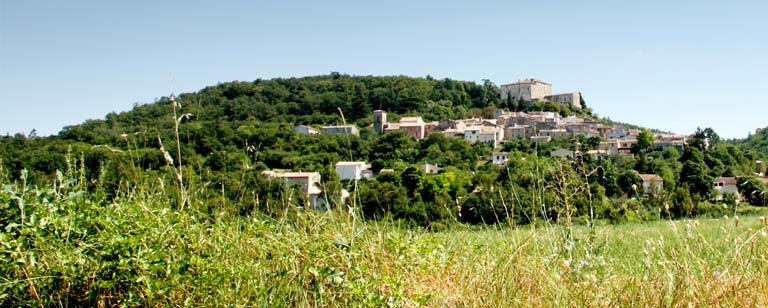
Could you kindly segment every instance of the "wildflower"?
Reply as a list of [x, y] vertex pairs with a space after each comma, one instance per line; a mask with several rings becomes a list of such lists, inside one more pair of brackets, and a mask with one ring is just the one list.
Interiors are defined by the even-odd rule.
[[589, 279], [590, 284], [593, 284], [597, 282], [597, 278], [594, 274], [590, 274]]

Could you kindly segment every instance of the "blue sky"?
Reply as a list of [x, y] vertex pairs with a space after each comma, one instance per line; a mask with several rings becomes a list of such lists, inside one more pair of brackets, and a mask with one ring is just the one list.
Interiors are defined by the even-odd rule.
[[333, 71], [357, 75], [404, 75], [479, 81], [486, 78], [500, 85], [524, 78], [538, 78], [553, 84], [553, 92], [581, 91], [590, 107], [600, 115], [616, 120], [679, 133], [691, 133], [698, 127], [711, 127], [724, 138], [745, 137], [757, 128], [768, 127], [768, 17], [768, 1], [344, 1], [26, 1], [0, 0], [0, 134], [36, 131], [41, 135], [56, 134], [65, 126], [102, 118], [109, 112], [129, 111], [136, 102], [148, 103], [171, 92], [191, 92], [219, 82], [326, 74]]

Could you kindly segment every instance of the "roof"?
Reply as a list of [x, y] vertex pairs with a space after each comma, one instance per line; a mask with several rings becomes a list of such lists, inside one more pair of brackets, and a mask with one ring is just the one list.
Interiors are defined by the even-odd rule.
[[399, 122], [401, 123], [401, 125], [408, 123], [422, 123], [424, 122], [421, 116], [418, 117], [405, 117], [401, 118]]
[[356, 162], [348, 161], [341, 161], [335, 164], [336, 167], [341, 166], [352, 166], [365, 165], [366, 163], [367, 162], [359, 161], [354, 161]]
[[718, 183], [720, 183], [732, 185], [737, 185], [737, 179], [734, 177], [719, 177], [713, 182]]
[[528, 125], [519, 125], [515, 124], [514, 126], [509, 126], [504, 128], [507, 129], [526, 129], [531, 127]]
[[325, 126], [321, 127], [324, 129], [335, 128], [355, 128], [356, 130], [356, 126], [354, 125], [332, 125], [330, 126]]
[[319, 172], [285, 172], [266, 170], [268, 171], [264, 171], [261, 173], [269, 177], [276, 178], [306, 178], [315, 176], [320, 177], [320, 176]]
[[553, 94], [545, 96], [545, 98], [550, 97], [563, 96], [567, 96], [580, 95], [580, 92], [570, 92], [566, 93], [561, 93]]
[[664, 180], [659, 176], [655, 174], [639, 174], [639, 176], [644, 182], [651, 181], [655, 181], [660, 182]]
[[540, 80], [531, 78], [532, 79], [525, 79], [519, 80], [516, 82], [511, 83], [502, 85], [503, 86], [515, 85], [522, 84], [542, 84], [551, 85], [551, 84], [544, 82]]

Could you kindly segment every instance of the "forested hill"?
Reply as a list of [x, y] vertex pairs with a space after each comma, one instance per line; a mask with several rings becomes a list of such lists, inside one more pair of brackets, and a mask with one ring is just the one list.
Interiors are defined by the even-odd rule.
[[740, 144], [743, 148], [747, 149], [751, 149], [760, 152], [764, 153], [768, 153], [768, 127], [765, 128], [757, 129], [755, 133], [749, 135], [746, 139], [742, 140], [735, 141]]
[[[490, 106], [502, 106], [497, 87], [488, 81], [483, 84], [447, 79], [417, 78], [402, 76], [376, 77], [370, 76], [353, 76], [334, 73], [328, 75], [297, 78], [258, 80], [251, 82], [234, 81], [208, 87], [196, 93], [181, 94], [177, 100], [183, 105], [182, 112], [192, 114], [195, 121], [235, 122], [252, 120], [301, 124], [340, 124], [339, 108], [343, 111], [346, 121], [364, 126], [370, 123], [372, 109], [381, 109], [394, 114], [419, 114], [429, 121], [466, 115], [470, 110]], [[164, 98], [157, 102], [145, 105], [138, 105], [129, 112], [111, 113], [106, 116], [105, 121], [96, 120], [65, 128], [60, 134], [62, 138], [100, 144], [117, 137], [121, 134], [162, 127], [169, 128], [172, 122], [168, 115], [171, 110]]]
[[[371, 124], [373, 109], [383, 109], [393, 116], [404, 115], [419, 115], [429, 122], [445, 118], [461, 118], [469, 116], [491, 116], [493, 107], [524, 111], [536, 110], [555, 111], [565, 115], [575, 112], [564, 106], [551, 103], [539, 104], [500, 100], [498, 86], [486, 80], [483, 84], [447, 79], [437, 80], [430, 77], [420, 78], [401, 76], [355, 76], [333, 73], [329, 75], [295, 78], [281, 78], [249, 82], [233, 81], [205, 88], [198, 92], [181, 94], [178, 99], [182, 106], [183, 113], [191, 114], [197, 123], [220, 122], [236, 123], [246, 121], [278, 122], [298, 124], [341, 124], [340, 109], [348, 123], [354, 123], [363, 128]], [[165, 98], [152, 104], [138, 105], [129, 112], [107, 114], [104, 121], [91, 120], [79, 125], [67, 127], [59, 134], [61, 138], [97, 144], [109, 143], [123, 133], [151, 131], [158, 128], [170, 128], [172, 123], [169, 117], [170, 107]]]

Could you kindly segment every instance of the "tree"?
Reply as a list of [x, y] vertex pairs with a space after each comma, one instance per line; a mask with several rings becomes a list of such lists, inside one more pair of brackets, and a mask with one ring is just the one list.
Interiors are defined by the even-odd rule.
[[652, 132], [648, 129], [644, 129], [638, 134], [637, 139], [637, 147], [645, 153], [654, 143], [654, 137]]
[[768, 205], [768, 196], [766, 190], [766, 185], [756, 178], [751, 176], [745, 177], [738, 178], [737, 183], [738, 188], [740, 194], [744, 196], [745, 200], [750, 204], [756, 206], [764, 206]]
[[682, 157], [683, 165], [680, 176], [680, 183], [687, 186], [692, 194], [696, 194], [704, 198], [708, 198], [712, 190], [712, 185], [714, 178], [709, 173], [709, 169], [704, 161], [703, 154], [696, 148], [687, 146], [686, 151]]
[[689, 145], [693, 146], [697, 148], [702, 151], [706, 151], [712, 146], [720, 142], [720, 138], [718, 134], [711, 128], [708, 127], [704, 129], [698, 128], [689, 142]]
[[416, 155], [416, 148], [417, 140], [406, 132], [402, 131], [394, 131], [396, 132], [387, 133], [374, 144], [369, 158], [375, 165], [373, 170], [379, 170], [384, 167], [390, 167], [395, 161], [403, 161], [409, 163], [413, 163]]

